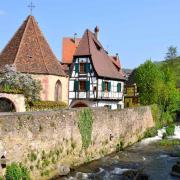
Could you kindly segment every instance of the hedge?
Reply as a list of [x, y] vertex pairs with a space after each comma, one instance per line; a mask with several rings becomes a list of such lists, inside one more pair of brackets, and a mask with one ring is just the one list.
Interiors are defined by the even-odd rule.
[[33, 111], [48, 110], [57, 110], [65, 108], [67, 108], [67, 104], [65, 102], [51, 101], [38, 101], [34, 102], [26, 102], [26, 107], [27, 111]]

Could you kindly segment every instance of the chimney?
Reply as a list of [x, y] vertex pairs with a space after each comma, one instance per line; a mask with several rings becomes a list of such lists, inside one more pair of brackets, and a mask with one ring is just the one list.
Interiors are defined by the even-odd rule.
[[99, 27], [97, 25], [94, 30], [94, 33], [97, 40], [99, 37]]
[[116, 60], [119, 60], [119, 55], [120, 54], [116, 53]]
[[76, 43], [76, 39], [77, 33], [74, 33], [74, 40], [73, 38], [75, 45]]

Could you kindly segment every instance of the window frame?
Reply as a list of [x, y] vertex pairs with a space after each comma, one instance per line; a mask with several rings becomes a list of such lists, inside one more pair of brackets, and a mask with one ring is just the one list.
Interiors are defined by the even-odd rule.
[[[86, 92], [86, 80], [80, 80], [79, 83], [79, 92]], [[81, 88], [82, 84], [83, 82], [83, 88]]]
[[79, 73], [84, 74], [86, 73], [86, 68], [85, 70], [86, 63], [80, 62], [79, 65]]

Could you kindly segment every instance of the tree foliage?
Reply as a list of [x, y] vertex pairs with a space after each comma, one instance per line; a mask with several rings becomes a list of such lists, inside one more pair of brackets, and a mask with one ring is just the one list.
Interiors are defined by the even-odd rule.
[[29, 74], [24, 74], [17, 71], [16, 70], [15, 66], [11, 65], [6, 65], [5, 67], [5, 71], [1, 78], [0, 79], [0, 86], [3, 91], [8, 92], [20, 92], [24, 94], [28, 101], [32, 101], [39, 100], [40, 98], [40, 92], [42, 88], [41, 83], [40, 81], [33, 79], [31, 75]]
[[166, 113], [166, 112], [173, 113], [179, 110], [178, 104], [179, 104], [180, 99], [179, 94], [176, 88], [176, 78], [174, 74], [172, 69], [169, 68], [167, 64], [164, 64], [164, 65], [160, 67], [149, 60], [143, 64], [139, 66], [136, 70], [135, 76], [135, 80], [139, 88], [140, 96], [140, 103], [144, 105], [157, 104], [161, 107], [162, 111]]
[[169, 64], [163, 64], [165, 65], [161, 66], [161, 70], [163, 73], [163, 83], [161, 84], [159, 96], [158, 101], [163, 108], [164, 112], [168, 112], [173, 113], [178, 110], [180, 110], [178, 106], [180, 99], [179, 93], [176, 88], [176, 77], [173, 71], [168, 65]]
[[135, 82], [137, 83], [139, 90], [140, 96], [140, 100], [141, 104], [146, 105], [157, 103], [158, 100], [159, 90], [163, 80], [162, 79], [162, 73], [159, 69], [156, 64], [152, 63], [150, 59], [143, 64], [139, 66], [136, 70], [135, 75]]
[[168, 48], [168, 52], [166, 54], [165, 60], [166, 58], [166, 60], [175, 59], [177, 56], [177, 47], [171, 46]]

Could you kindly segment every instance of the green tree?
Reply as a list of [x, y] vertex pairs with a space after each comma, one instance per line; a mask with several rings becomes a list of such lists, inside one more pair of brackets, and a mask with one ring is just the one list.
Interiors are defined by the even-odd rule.
[[177, 47], [171, 46], [168, 48], [168, 52], [166, 54], [165, 60], [166, 58], [166, 60], [175, 59], [177, 56]]
[[176, 88], [176, 77], [173, 71], [168, 65], [169, 64], [163, 64], [165, 65], [161, 66], [161, 70], [163, 73], [163, 84], [162, 82], [158, 101], [159, 103], [162, 107], [164, 112], [168, 112], [173, 113], [179, 110], [179, 106], [178, 106], [180, 99], [179, 93]]
[[151, 60], [147, 60], [144, 64], [140, 65], [136, 70], [135, 75], [135, 81], [137, 84], [139, 88], [140, 96], [140, 100], [141, 104], [146, 105], [153, 104], [158, 102], [158, 98], [160, 91], [160, 87], [162, 86], [163, 82], [163, 75], [162, 73], [156, 64], [154, 64]]
[[153, 63], [149, 60], [137, 68], [135, 74], [135, 80], [139, 88], [140, 96], [140, 103], [144, 105], [157, 104], [161, 110], [162, 114], [162, 120], [166, 123], [172, 122], [173, 118], [172, 118], [175, 113], [180, 110], [180, 95], [176, 88], [176, 77], [173, 71], [174, 70], [169, 67], [168, 63], [164, 63], [163, 65], [159, 66]]

